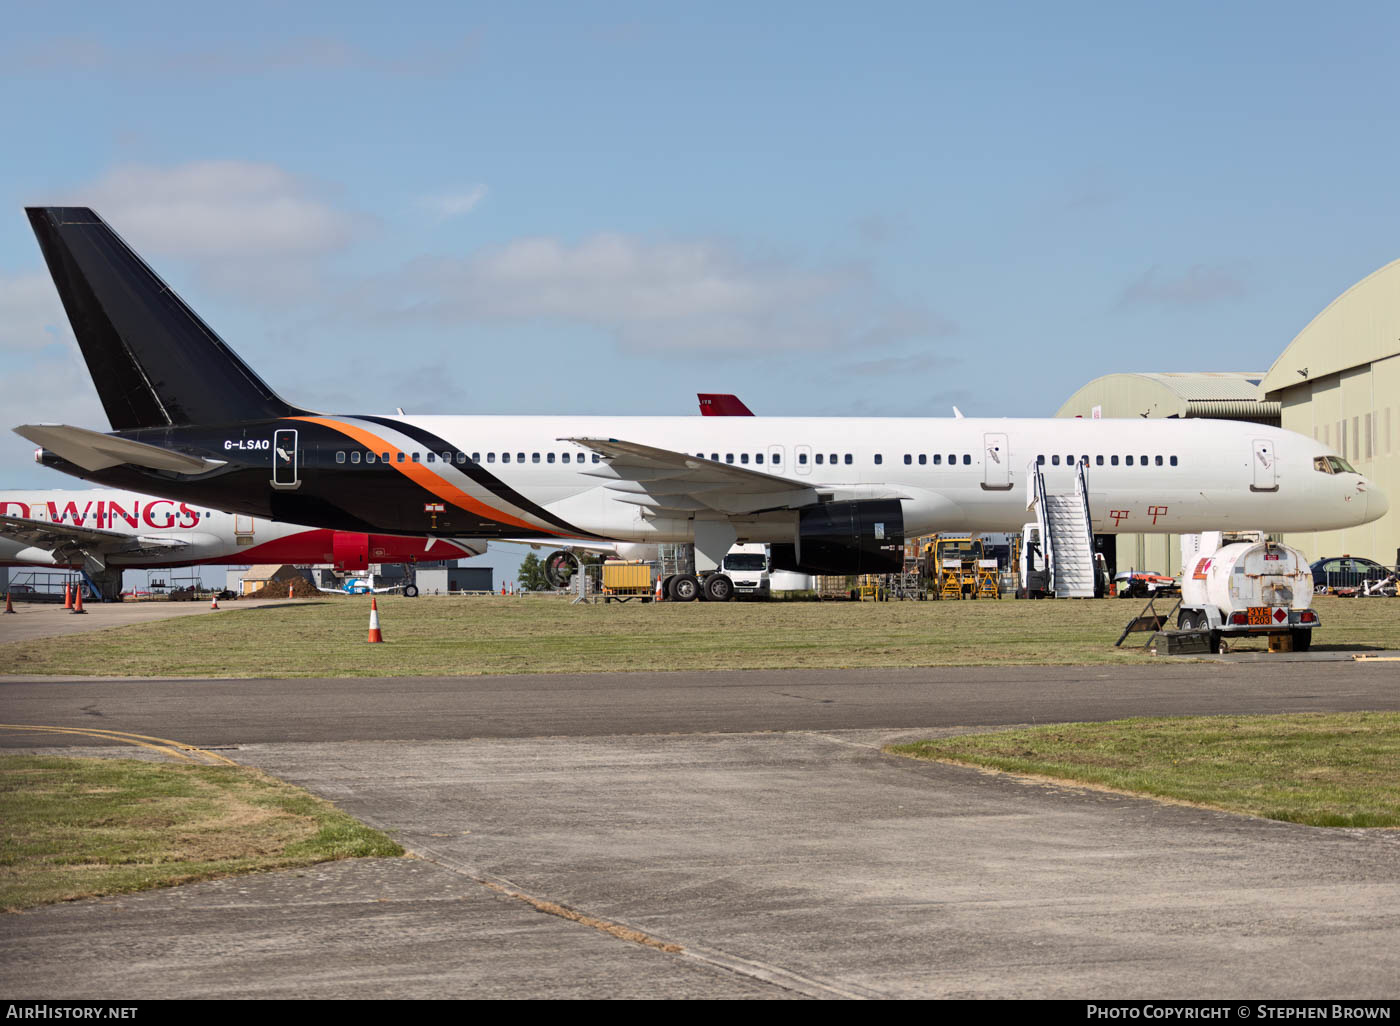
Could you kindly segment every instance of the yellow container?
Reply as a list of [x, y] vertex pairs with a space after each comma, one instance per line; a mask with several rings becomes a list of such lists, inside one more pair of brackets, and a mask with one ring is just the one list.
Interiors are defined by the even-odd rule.
[[615, 594], [649, 594], [653, 587], [650, 564], [642, 562], [604, 562], [602, 570], [603, 588]]

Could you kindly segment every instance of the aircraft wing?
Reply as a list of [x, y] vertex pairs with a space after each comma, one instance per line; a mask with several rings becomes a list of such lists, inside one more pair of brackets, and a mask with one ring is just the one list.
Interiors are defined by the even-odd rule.
[[0, 514], [0, 536], [34, 547], [51, 550], [57, 555], [83, 554], [88, 555], [137, 554], [160, 553], [187, 546], [189, 542], [181, 538], [125, 534], [109, 530], [65, 524], [56, 524], [48, 521]]
[[16, 426], [14, 432], [89, 472], [125, 464], [186, 474], [200, 474], [224, 465], [226, 461], [206, 459], [78, 427], [54, 424]]
[[740, 466], [625, 440], [579, 437], [562, 439], [605, 456], [607, 465], [586, 471], [587, 475], [602, 478], [604, 488], [610, 490], [612, 499], [654, 509], [682, 511], [713, 510], [728, 514], [739, 514], [809, 505], [819, 500], [816, 489], [809, 484]]

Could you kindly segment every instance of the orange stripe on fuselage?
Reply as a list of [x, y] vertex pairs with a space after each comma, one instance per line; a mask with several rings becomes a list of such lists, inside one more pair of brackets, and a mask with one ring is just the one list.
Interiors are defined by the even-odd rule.
[[316, 417], [296, 417], [291, 419], [314, 423], [340, 432], [373, 452], [380, 453], [387, 451], [394, 457], [393, 467], [433, 494], [462, 508], [485, 518], [523, 528], [529, 531], [561, 535], [560, 531], [529, 523], [490, 507], [445, 481], [424, 464], [406, 461], [402, 463], [397, 462], [397, 457], [402, 451], [385, 440], [362, 428], [328, 418]]

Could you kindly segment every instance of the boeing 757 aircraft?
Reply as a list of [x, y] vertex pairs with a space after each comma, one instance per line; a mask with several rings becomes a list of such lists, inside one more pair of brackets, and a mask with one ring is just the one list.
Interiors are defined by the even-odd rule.
[[883, 573], [902, 567], [904, 538], [973, 523], [987, 531], [1019, 531], [1036, 465], [1050, 493], [1072, 491], [1077, 465], [1087, 464], [1088, 502], [1094, 532], [1188, 532], [1236, 528], [1272, 531], [1327, 530], [1369, 522], [1385, 514], [1389, 502], [1378, 488], [1314, 439], [1249, 423], [1203, 420], [925, 419], [731, 417], [419, 416], [316, 413], [279, 398], [91, 209], [44, 207], [27, 212], [114, 431], [46, 424], [15, 428], [40, 446], [39, 462], [82, 478], [213, 508], [340, 531], [486, 537], [695, 543], [698, 569], [712, 570], [736, 541], [771, 543], [773, 568], [813, 573]]

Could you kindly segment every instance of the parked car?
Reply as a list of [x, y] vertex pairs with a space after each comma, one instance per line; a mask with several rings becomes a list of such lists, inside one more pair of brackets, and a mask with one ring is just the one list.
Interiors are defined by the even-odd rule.
[[1386, 580], [1393, 571], [1370, 559], [1345, 555], [1338, 557], [1326, 557], [1311, 564], [1315, 592], [1361, 588], [1365, 582]]

